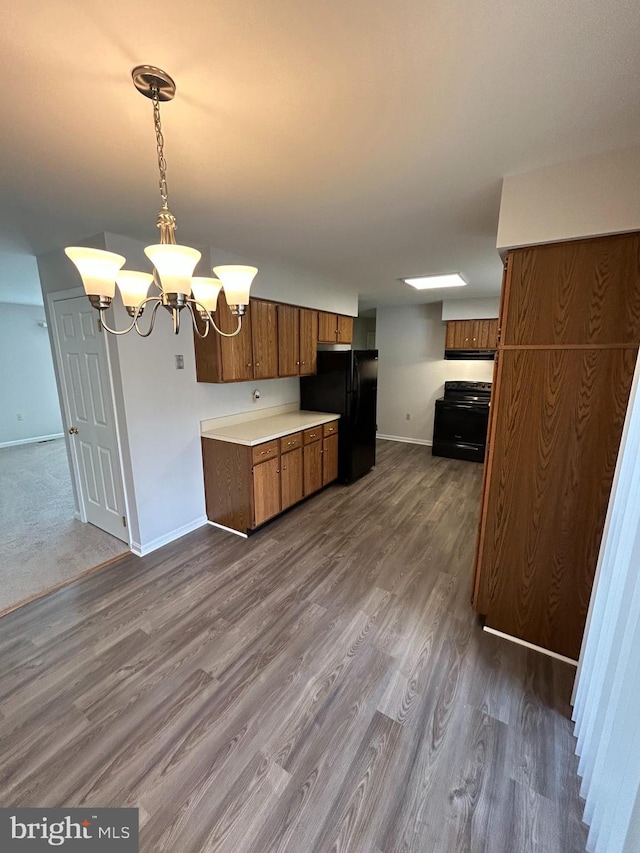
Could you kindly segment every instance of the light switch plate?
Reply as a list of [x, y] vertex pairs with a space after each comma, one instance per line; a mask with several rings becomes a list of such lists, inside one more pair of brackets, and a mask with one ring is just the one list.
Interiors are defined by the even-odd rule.
[[184, 368], [184, 356], [181, 354], [177, 355], [175, 355], [175, 366], [177, 370], [185, 369]]

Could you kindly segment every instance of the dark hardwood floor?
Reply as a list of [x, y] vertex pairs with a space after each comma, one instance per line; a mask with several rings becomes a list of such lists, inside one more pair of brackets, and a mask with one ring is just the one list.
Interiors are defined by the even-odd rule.
[[574, 668], [482, 632], [469, 603], [482, 471], [476, 464], [431, 457], [429, 448], [380, 442], [378, 468], [349, 488], [334, 485], [245, 541], [208, 526], [144, 558], [131, 557], [0, 619], [0, 806], [134, 806], [140, 809], [142, 852], [345, 853], [458, 853], [462, 851], [576, 853], [585, 849], [569, 704]]

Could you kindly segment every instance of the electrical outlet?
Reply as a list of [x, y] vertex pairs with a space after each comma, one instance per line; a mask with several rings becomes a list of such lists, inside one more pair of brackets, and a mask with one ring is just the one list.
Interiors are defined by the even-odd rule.
[[411, 417], [410, 413], [407, 412], [405, 418], [406, 416], [406, 420], [409, 421]]
[[180, 370], [184, 369], [184, 356], [182, 355], [175, 355], [175, 369]]
[[20, 413], [17, 414], [17, 419], [18, 421], [22, 421], [23, 419], [23, 415]]

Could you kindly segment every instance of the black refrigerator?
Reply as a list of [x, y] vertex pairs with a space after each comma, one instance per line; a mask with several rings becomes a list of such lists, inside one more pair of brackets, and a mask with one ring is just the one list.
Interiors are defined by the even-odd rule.
[[317, 355], [317, 375], [301, 377], [300, 383], [301, 397], [301, 409], [341, 414], [338, 433], [339, 437], [338, 481], [344, 483], [351, 483], [368, 472], [375, 464], [377, 385], [378, 350], [320, 350]]

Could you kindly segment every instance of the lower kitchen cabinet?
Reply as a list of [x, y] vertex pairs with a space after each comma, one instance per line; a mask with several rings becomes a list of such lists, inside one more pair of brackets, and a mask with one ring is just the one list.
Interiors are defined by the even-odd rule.
[[336, 433], [323, 439], [323, 450], [322, 467], [323, 485], [326, 485], [338, 478], [338, 437]]
[[280, 459], [277, 457], [253, 466], [253, 487], [254, 511], [253, 516], [254, 526], [259, 526], [277, 514], [281, 511], [280, 486]]
[[334, 420], [317, 427], [288, 434], [283, 437], [251, 446], [207, 438], [202, 439], [203, 464], [207, 515], [209, 520], [244, 533], [259, 527], [270, 519], [337, 479], [338, 420]]
[[302, 500], [304, 495], [303, 486], [303, 451], [301, 447], [282, 454], [281, 459], [280, 473], [281, 493], [281, 510], [285, 510]]
[[323, 426], [314, 427], [303, 431], [304, 449], [303, 453], [304, 471], [304, 493], [305, 497], [322, 488], [323, 483], [322, 450]]

